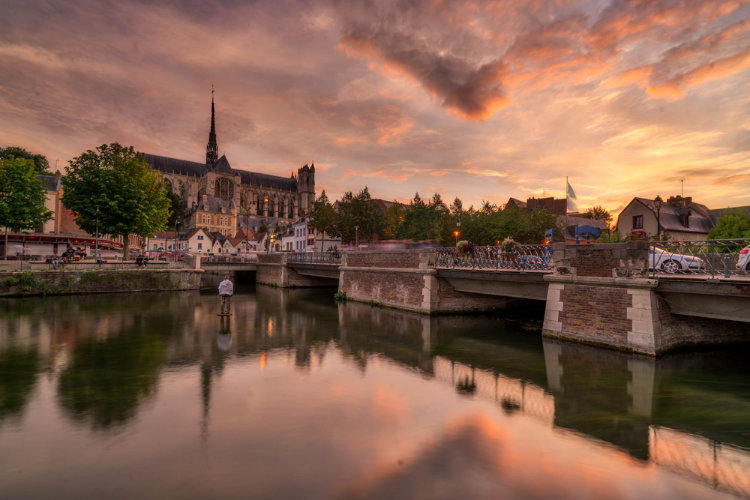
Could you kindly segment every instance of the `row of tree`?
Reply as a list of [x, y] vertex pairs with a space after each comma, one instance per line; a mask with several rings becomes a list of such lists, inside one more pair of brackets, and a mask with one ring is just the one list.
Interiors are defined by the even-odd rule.
[[465, 210], [462, 202], [458, 197], [448, 206], [437, 193], [427, 202], [417, 193], [408, 205], [392, 202], [384, 212], [371, 197], [366, 187], [356, 195], [349, 191], [335, 204], [331, 203], [324, 190], [314, 204], [309, 222], [317, 231], [340, 237], [347, 243], [357, 240], [368, 241], [374, 238], [423, 241], [430, 240], [448, 245], [454, 243], [458, 238], [469, 240], [478, 245], [492, 245], [508, 237], [522, 243], [536, 243], [544, 240], [545, 231], [553, 228], [559, 238], [562, 234], [555, 215], [545, 210], [525, 211], [512, 206], [505, 210], [486, 201], [478, 211], [473, 206]]

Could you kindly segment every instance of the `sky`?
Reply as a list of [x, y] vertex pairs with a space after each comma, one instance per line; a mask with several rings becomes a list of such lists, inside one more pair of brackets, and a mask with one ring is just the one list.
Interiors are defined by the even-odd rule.
[[439, 192], [445, 201], [461, 198], [465, 206], [547, 196], [564, 197], [566, 176], [576, 193], [581, 210], [598, 204], [616, 213], [633, 198], [684, 194], [711, 208], [750, 205], [750, 1], [688, 0], [377, 0], [273, 0], [58, 1], [2, 0], [0, 8], [0, 146], [16, 145], [47, 156], [53, 168], [100, 144], [118, 142], [143, 152], [203, 162], [210, 124], [211, 86], [215, 89], [218, 147], [234, 168], [285, 176], [314, 161], [318, 194], [324, 188], [331, 199], [368, 187], [372, 197], [402, 201]]

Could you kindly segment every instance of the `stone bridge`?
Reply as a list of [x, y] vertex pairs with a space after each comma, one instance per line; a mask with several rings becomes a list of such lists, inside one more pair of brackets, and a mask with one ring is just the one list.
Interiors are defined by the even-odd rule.
[[288, 254], [261, 254], [258, 258], [256, 279], [258, 283], [282, 287], [336, 286], [352, 300], [428, 314], [484, 311], [514, 307], [527, 301], [545, 302], [543, 335], [654, 355], [685, 345], [743, 341], [750, 341], [750, 280], [740, 278], [705, 280], [686, 275], [651, 278], [648, 269], [648, 245], [644, 241], [613, 244], [581, 245], [554, 244], [549, 270], [458, 269], [436, 266], [435, 249], [344, 252], [339, 262], [291, 262]]

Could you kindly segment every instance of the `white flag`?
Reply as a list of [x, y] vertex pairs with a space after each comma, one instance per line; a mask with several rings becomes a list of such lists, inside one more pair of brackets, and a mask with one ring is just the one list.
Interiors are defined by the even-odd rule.
[[577, 198], [575, 193], [573, 189], [569, 183], [566, 178], [567, 191], [566, 195], [567, 201], [567, 212], [578, 212], [577, 202]]

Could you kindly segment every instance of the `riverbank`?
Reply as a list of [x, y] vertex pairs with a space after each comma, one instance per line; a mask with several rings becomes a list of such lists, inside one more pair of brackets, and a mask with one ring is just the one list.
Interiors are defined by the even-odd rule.
[[119, 269], [99, 270], [78, 270], [61, 269], [57, 270], [42, 270], [11, 272], [0, 272], [0, 297], [85, 294], [129, 292], [145, 292], [200, 289], [203, 271], [191, 269]]

